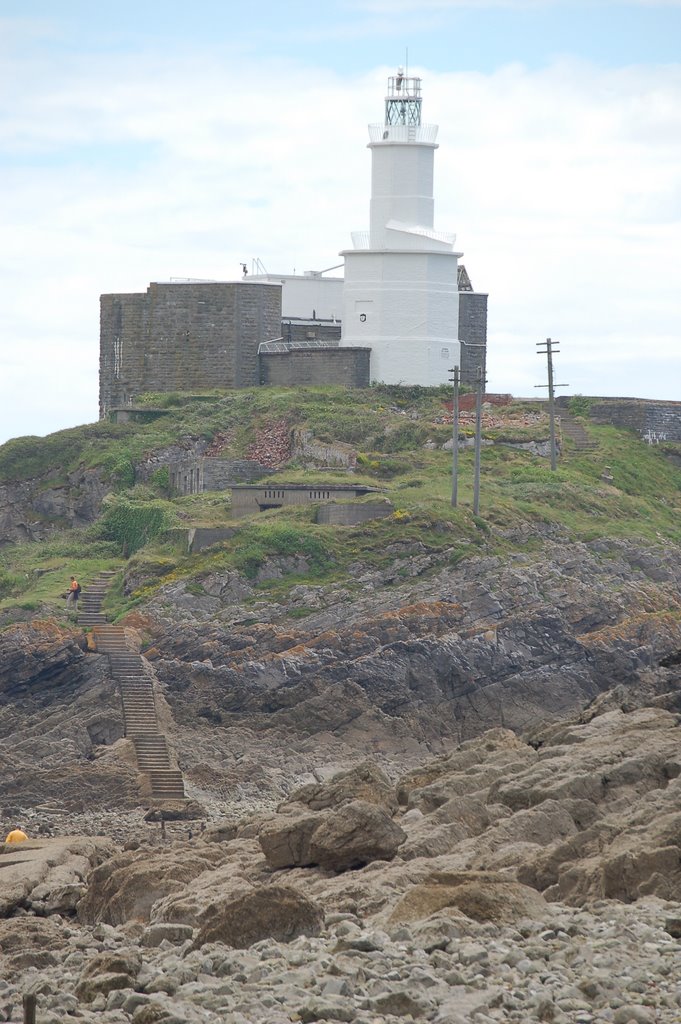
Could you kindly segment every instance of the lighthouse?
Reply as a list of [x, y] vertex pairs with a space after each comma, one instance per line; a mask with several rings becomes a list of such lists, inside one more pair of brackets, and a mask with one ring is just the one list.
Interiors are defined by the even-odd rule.
[[371, 347], [371, 380], [387, 383], [432, 386], [448, 382], [448, 369], [459, 365], [459, 295], [457, 281], [458, 260], [462, 253], [455, 251], [455, 236], [434, 230], [433, 168], [438, 126], [421, 123], [421, 78], [407, 76], [400, 67], [388, 80], [383, 124], [369, 124], [369, 145], [372, 155], [372, 177], [369, 231], [352, 232], [353, 248], [342, 252], [345, 262], [341, 347]]

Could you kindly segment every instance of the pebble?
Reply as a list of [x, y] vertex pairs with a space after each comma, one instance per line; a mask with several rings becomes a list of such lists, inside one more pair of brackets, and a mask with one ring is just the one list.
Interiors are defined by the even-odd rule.
[[[499, 925], [483, 944], [475, 934], [448, 939], [448, 950], [436, 949], [429, 954], [409, 940], [412, 928], [404, 924], [391, 935], [376, 927], [363, 928], [357, 920], [335, 919], [318, 938], [300, 937], [289, 945], [268, 940], [249, 950], [236, 950], [216, 944], [199, 950], [162, 943], [158, 946], [136, 945], [121, 929], [72, 926], [58, 966], [25, 972], [23, 978], [0, 982], [0, 1020], [10, 1020], [9, 1007], [21, 1007], [21, 996], [30, 982], [39, 992], [39, 1020], [48, 1024], [76, 1015], [85, 1024], [139, 1024], [154, 1019], [185, 1024], [279, 1024], [322, 1020], [368, 1024], [408, 1024], [409, 1020], [437, 1024], [542, 1024], [678, 1024], [681, 993], [673, 970], [662, 973], [661, 968], [672, 964], [680, 949], [664, 931], [664, 921], [654, 903], [627, 906], [601, 901], [602, 906], [589, 910], [555, 906], [556, 927], [549, 931], [544, 924], [516, 929]], [[74, 991], [85, 967], [104, 940], [115, 950], [140, 953], [144, 964], [132, 987], [96, 995], [91, 1003], [79, 1003]]]

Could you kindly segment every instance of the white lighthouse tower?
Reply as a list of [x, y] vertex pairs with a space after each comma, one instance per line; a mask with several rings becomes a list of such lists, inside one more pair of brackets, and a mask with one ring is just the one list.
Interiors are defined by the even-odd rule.
[[370, 346], [372, 381], [432, 386], [447, 382], [449, 368], [459, 365], [460, 346], [458, 339], [459, 307], [457, 264], [461, 253], [454, 251], [455, 236], [433, 230], [433, 167], [438, 127], [421, 123], [421, 79], [405, 76], [400, 67], [395, 76], [388, 78], [384, 125], [368, 125], [372, 155], [372, 188], [370, 210], [370, 231], [352, 233], [353, 249], [341, 253], [345, 260], [341, 346]]

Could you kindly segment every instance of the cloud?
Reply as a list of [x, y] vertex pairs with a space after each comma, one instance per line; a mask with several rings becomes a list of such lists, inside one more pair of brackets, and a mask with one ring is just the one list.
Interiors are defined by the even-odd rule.
[[[37, 61], [14, 56], [7, 71], [18, 88], [0, 112], [0, 140], [5, 156], [0, 185], [5, 201], [1, 269], [6, 285], [0, 437], [42, 432], [97, 418], [99, 293], [146, 290], [149, 281], [179, 277], [235, 279], [241, 262], [258, 257], [270, 271], [289, 272], [334, 265], [352, 230], [367, 227], [371, 175], [365, 124], [381, 120], [385, 79], [392, 70], [381, 66], [364, 75], [340, 74], [294, 60], [258, 60], [205, 50], [171, 60], [156, 52]], [[441, 124], [436, 164], [436, 228], [456, 230], [474, 286], [490, 293], [490, 387], [528, 394], [543, 377], [534, 343], [550, 335], [562, 339], [558, 372], [565, 371], [575, 391], [667, 397], [681, 372], [681, 309], [676, 280], [681, 214], [681, 69], [677, 66], [605, 70], [567, 59], [537, 71], [513, 64], [490, 74], [419, 71], [424, 81], [424, 120]]]

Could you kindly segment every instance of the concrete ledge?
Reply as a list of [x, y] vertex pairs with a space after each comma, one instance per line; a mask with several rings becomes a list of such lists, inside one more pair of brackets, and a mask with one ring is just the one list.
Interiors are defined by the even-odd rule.
[[381, 503], [334, 503], [322, 506], [318, 509], [317, 518], [318, 524], [354, 526], [369, 521], [389, 516], [394, 510], [393, 504], [386, 501]]

